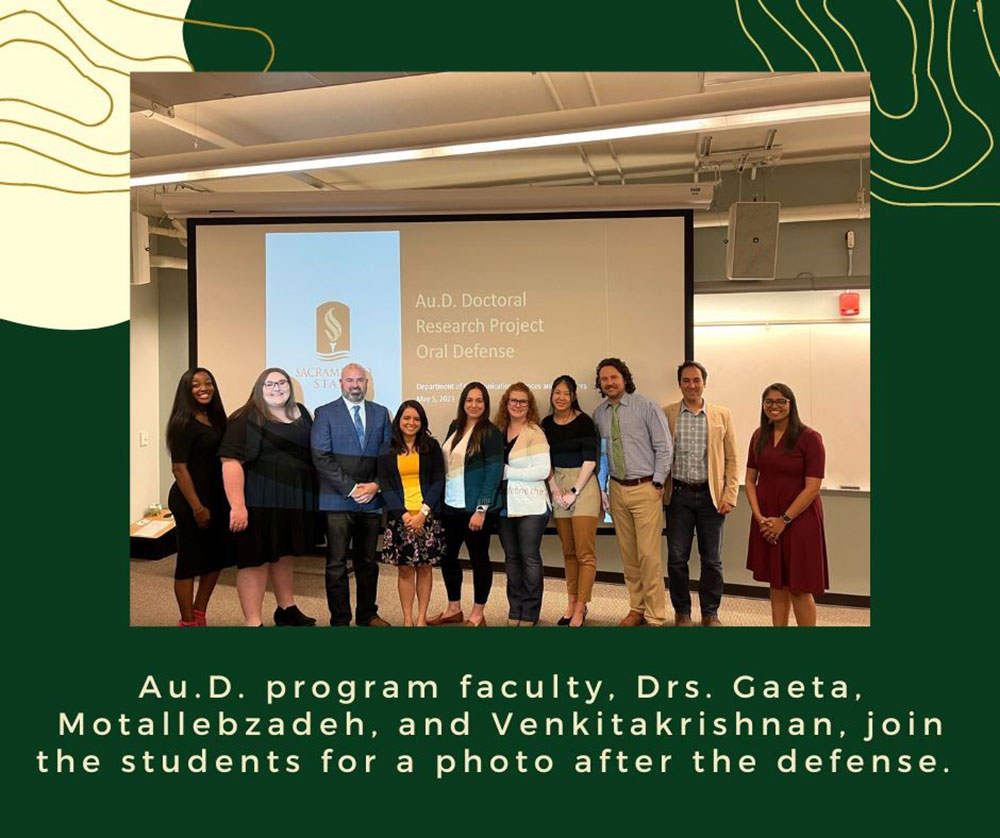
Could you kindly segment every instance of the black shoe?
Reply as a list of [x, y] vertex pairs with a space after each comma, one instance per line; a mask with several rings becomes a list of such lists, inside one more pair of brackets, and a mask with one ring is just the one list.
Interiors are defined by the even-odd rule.
[[284, 609], [280, 607], [276, 608], [273, 617], [276, 626], [314, 626], [317, 619], [306, 616], [300, 611], [296, 604]]
[[572, 618], [570, 615], [570, 617], [562, 616], [557, 622], [557, 626], [569, 626]]

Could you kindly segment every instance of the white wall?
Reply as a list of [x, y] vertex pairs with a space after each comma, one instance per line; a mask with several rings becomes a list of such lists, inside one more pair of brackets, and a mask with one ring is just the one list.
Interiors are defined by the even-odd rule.
[[[156, 284], [152, 283], [131, 287], [130, 302], [130, 427], [129, 444], [130, 482], [130, 522], [139, 519], [149, 504], [160, 501], [159, 472], [160, 425], [159, 408], [159, 375], [158, 298]], [[140, 436], [143, 432], [148, 435], [148, 444], [140, 446]]]
[[785, 382], [795, 392], [802, 420], [822, 434], [827, 451], [825, 488], [870, 488], [870, 322], [870, 291], [860, 291], [861, 313], [858, 317], [840, 318], [837, 291], [771, 292], [695, 295], [695, 357], [710, 370], [706, 398], [730, 408], [734, 416], [741, 477], [744, 472], [749, 440], [759, 424], [761, 391], [772, 382]]

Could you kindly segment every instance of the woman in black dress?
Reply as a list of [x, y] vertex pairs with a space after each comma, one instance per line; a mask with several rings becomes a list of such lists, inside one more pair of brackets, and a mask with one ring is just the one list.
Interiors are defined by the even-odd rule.
[[[207, 608], [221, 569], [225, 565], [225, 534], [229, 512], [224, 493], [217, 452], [227, 424], [225, 410], [213, 376], [206, 368], [197, 367], [184, 373], [179, 382], [165, 433], [175, 481], [169, 492], [168, 505], [175, 518], [178, 545], [174, 589], [180, 613], [179, 626], [205, 626]], [[199, 580], [196, 594], [194, 583], [196, 576]]]
[[281, 368], [268, 368], [258, 378], [246, 404], [232, 415], [219, 451], [226, 494], [231, 508], [229, 526], [232, 533], [231, 544], [238, 568], [237, 589], [246, 626], [263, 626], [262, 611], [264, 595], [269, 579], [277, 601], [274, 622], [280, 626], [312, 626], [316, 620], [303, 614], [294, 603], [294, 556], [315, 552], [317, 528], [317, 486], [310, 453], [311, 416], [303, 405], [294, 402], [290, 377]]

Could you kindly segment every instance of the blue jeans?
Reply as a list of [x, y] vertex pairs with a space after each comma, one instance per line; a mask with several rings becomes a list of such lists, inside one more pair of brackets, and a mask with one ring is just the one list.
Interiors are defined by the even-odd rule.
[[689, 589], [689, 561], [693, 539], [696, 532], [701, 564], [701, 576], [699, 584], [699, 595], [702, 618], [716, 616], [723, 591], [723, 581], [721, 553], [724, 517], [717, 511], [708, 488], [693, 490], [674, 484], [670, 503], [666, 508], [666, 530], [668, 542], [668, 573], [670, 598], [676, 614], [691, 615], [691, 599]]
[[540, 552], [542, 537], [550, 516], [547, 512], [543, 514], [518, 517], [501, 517], [499, 523], [499, 536], [505, 555], [505, 566], [510, 619], [535, 622], [539, 619], [544, 585], [542, 562]]

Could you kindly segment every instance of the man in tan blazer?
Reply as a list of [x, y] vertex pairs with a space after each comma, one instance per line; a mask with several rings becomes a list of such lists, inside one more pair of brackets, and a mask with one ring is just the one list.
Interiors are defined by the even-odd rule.
[[675, 615], [675, 626], [692, 625], [689, 585], [689, 562], [692, 543], [696, 533], [701, 563], [699, 594], [702, 626], [719, 626], [718, 610], [723, 590], [721, 549], [724, 518], [737, 504], [738, 482], [735, 437], [730, 411], [724, 407], [708, 403], [703, 396], [708, 376], [707, 370], [697, 361], [686, 361], [678, 367], [677, 376], [683, 399], [664, 408], [673, 444], [672, 480], [665, 486], [663, 500], [666, 510], [669, 591]]

